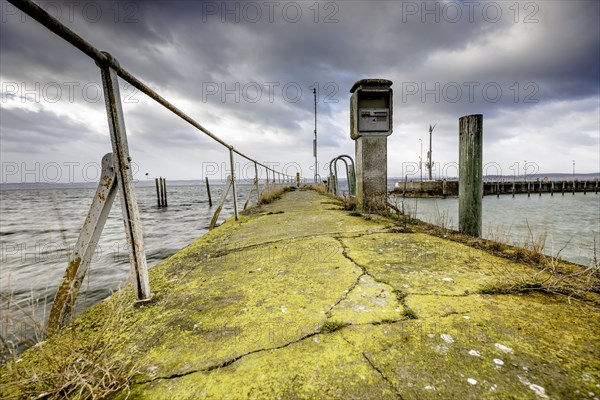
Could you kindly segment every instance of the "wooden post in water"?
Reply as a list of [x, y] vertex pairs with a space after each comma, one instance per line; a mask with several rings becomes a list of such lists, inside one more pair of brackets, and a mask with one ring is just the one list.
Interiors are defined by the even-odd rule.
[[212, 207], [212, 199], [210, 189], [209, 181], [207, 176], [206, 175], [205, 180], [207, 193], [208, 197], [209, 207]]
[[595, 187], [595, 194], [598, 194], [598, 178], [596, 178]]
[[158, 178], [159, 190], [159, 200], [160, 204], [159, 207], [164, 207], [164, 191], [163, 178], [161, 177]]
[[538, 177], [539, 187], [539, 195], [541, 198], [542, 194], [542, 182]]
[[583, 191], [584, 195], [586, 195], [587, 187], [587, 181], [583, 181]]
[[576, 183], [575, 179], [573, 179], [572, 192], [573, 195], [575, 195], [576, 187]]
[[164, 178], [160, 178], [162, 179], [163, 195], [163, 206], [166, 207], [168, 206], [167, 195], [166, 179]]
[[160, 207], [161, 207], [161, 201], [159, 185], [159, 179], [157, 178], [155, 178], [156, 189], [157, 199], [157, 206]]
[[496, 186], [496, 190], [497, 198], [501, 197], [499, 196], [500, 194], [500, 185], [499, 181], [497, 181]]
[[459, 119], [459, 230], [468, 235], [478, 237], [481, 235], [482, 220], [482, 197], [483, 193], [482, 150], [483, 128], [483, 115], [479, 114], [464, 116]]
[[563, 196], [564, 196], [565, 190], [565, 181], [562, 181], [562, 187], [561, 191]]
[[554, 192], [554, 181], [552, 181], [551, 184], [551, 196], [553, 196]]
[[515, 195], [515, 183], [513, 180], [512, 189], [512, 196], [514, 199]]
[[446, 197], [447, 194], [446, 179], [443, 179], [442, 184], [442, 193], [443, 197]]

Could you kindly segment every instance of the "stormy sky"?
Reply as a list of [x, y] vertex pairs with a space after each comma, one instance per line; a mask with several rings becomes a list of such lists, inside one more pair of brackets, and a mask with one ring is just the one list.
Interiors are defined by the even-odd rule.
[[[484, 114], [484, 161], [487, 174], [507, 174], [572, 172], [574, 159], [577, 174], [600, 171], [600, 1], [417, 1], [156, 1], [64, 1], [37, 2], [47, 11], [99, 49], [109, 52], [130, 72], [223, 139], [263, 163], [313, 177], [314, 87], [318, 90], [318, 145], [321, 176], [331, 158], [341, 154], [354, 154], [354, 144], [349, 135], [349, 90], [355, 81], [365, 78], [385, 78], [394, 82], [394, 131], [388, 142], [388, 175], [418, 177], [419, 156], [426, 158], [429, 125], [437, 124], [433, 134], [433, 154], [437, 176], [455, 176], [458, 159], [458, 118], [470, 114]], [[0, 49], [2, 182], [95, 181], [100, 158], [111, 149], [99, 71], [93, 61], [7, 2], [0, 0]], [[171, 179], [225, 178], [228, 153], [225, 149], [121, 80], [121, 94], [135, 177], [141, 180], [161, 175]], [[242, 159], [241, 176], [248, 175]]]

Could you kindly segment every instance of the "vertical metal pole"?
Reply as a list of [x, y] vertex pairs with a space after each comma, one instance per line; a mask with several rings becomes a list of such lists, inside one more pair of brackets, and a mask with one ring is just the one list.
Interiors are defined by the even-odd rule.
[[110, 54], [105, 53], [111, 62], [100, 64], [105, 102], [113, 150], [114, 164], [118, 181], [124, 223], [129, 249], [129, 254], [132, 278], [136, 297], [139, 300], [148, 300], [151, 296], [146, 259], [143, 241], [143, 231], [133, 184], [133, 178], [130, 164], [131, 160], [129, 153], [117, 73], [111, 66], [119, 64]]
[[212, 207], [212, 200], [210, 190], [209, 181], [207, 175], [205, 178], [206, 186], [208, 197], [209, 207]]
[[314, 100], [314, 115], [315, 119], [314, 134], [313, 153], [314, 151], [315, 164], [314, 183], [318, 183], [318, 177], [319, 175], [318, 170], [317, 149], [317, 97], [316, 88], [313, 88]]
[[482, 153], [483, 125], [483, 116], [479, 114], [461, 117], [459, 120], [459, 230], [468, 235], [478, 237], [481, 235], [482, 222], [482, 194], [483, 190]]
[[233, 198], [234, 210], [234, 215], [236, 222], [238, 219], [237, 198], [235, 179], [235, 168], [234, 161], [233, 146], [229, 146], [230, 158], [231, 173], [232, 185]]

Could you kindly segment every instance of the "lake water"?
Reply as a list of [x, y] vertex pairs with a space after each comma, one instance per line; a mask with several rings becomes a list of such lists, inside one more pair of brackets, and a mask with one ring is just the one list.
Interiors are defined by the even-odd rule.
[[[44, 320], [65, 270], [69, 253], [75, 243], [95, 191], [95, 185], [72, 185], [59, 186], [3, 185], [0, 191], [0, 291], [5, 298], [9, 294], [14, 301], [25, 307], [32, 296], [40, 301], [35, 317]], [[600, 196], [592, 192], [551, 196], [545, 193], [542, 197], [522, 195], [484, 198], [483, 232], [485, 236], [503, 240], [509, 243], [523, 243], [530, 229], [534, 236], [547, 233], [546, 250], [552, 256], [559, 251], [563, 258], [586, 266], [591, 264], [594, 253], [594, 240], [599, 243], [600, 219]], [[142, 219], [147, 260], [150, 267], [187, 245], [208, 231], [208, 227], [214, 208], [209, 208], [204, 183], [198, 181], [168, 182], [168, 208], [157, 208], [154, 182], [148, 181], [137, 184], [136, 191]], [[95, 255], [83, 285], [77, 308], [78, 313], [108, 296], [129, 278], [129, 263], [119, 201], [117, 197], [103, 232]], [[415, 213], [419, 219], [452, 227], [457, 227], [457, 199], [398, 199], [398, 203], [408, 212]], [[238, 183], [238, 204], [244, 205], [250, 184]], [[230, 194], [219, 219], [220, 223], [233, 214], [232, 198]], [[213, 201], [217, 201], [225, 185], [212, 183], [211, 190]], [[6, 301], [1, 301], [0, 311], [5, 313]], [[0, 333], [6, 334], [7, 326], [2, 326]], [[390, 181], [389, 188], [393, 188], [394, 182]], [[256, 191], [251, 200], [256, 201]]]

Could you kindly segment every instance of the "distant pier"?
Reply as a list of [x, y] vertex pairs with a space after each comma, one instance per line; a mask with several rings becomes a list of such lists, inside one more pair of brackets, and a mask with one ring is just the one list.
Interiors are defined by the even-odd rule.
[[[579, 192], [586, 194], [589, 193], [598, 194], [599, 188], [599, 183], [597, 179], [593, 180], [547, 180], [540, 179], [531, 181], [509, 181], [505, 180], [487, 181], [483, 182], [483, 195], [502, 195], [527, 194], [531, 195], [535, 194], [540, 195], [543, 193], [556, 194], [565, 194]], [[406, 179], [405, 181], [397, 182], [392, 193], [398, 195], [403, 195], [407, 197], [449, 197], [458, 196], [458, 191], [459, 183], [455, 180], [413, 181]]]

